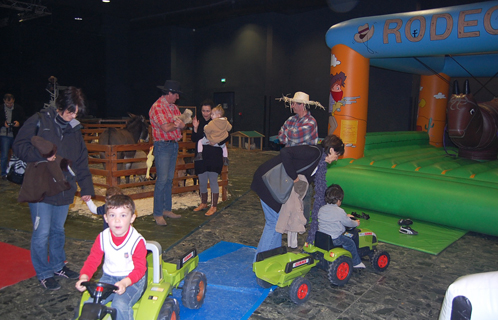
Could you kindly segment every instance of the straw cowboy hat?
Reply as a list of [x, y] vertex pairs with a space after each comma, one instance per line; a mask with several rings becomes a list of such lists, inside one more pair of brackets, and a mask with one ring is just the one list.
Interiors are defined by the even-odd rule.
[[171, 92], [174, 93], [182, 94], [180, 83], [178, 81], [170, 80], [166, 80], [165, 85], [163, 86], [156, 86], [160, 89], [165, 93]]
[[276, 98], [276, 100], [280, 101], [284, 101], [285, 103], [290, 105], [290, 104], [294, 102], [298, 103], [302, 103], [306, 105], [312, 105], [316, 107], [319, 107], [325, 110], [325, 109], [319, 102], [315, 101], [310, 101], [309, 99], [309, 95], [303, 92], [296, 92], [293, 98], [290, 98], [286, 96], [282, 96], [281, 98]]
[[369, 40], [370, 40], [373, 35], [374, 31], [374, 27], [373, 25], [370, 29], [368, 23], [365, 23], [367, 24], [358, 27], [358, 34], [357, 32], [354, 36], [354, 39], [356, 42], [363, 43]]

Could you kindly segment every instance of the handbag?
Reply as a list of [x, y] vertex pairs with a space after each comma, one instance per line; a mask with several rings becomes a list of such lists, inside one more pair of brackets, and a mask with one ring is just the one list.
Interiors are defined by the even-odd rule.
[[9, 162], [9, 167], [7, 177], [8, 180], [14, 183], [18, 184], [22, 184], [27, 164], [14, 155], [13, 154]]
[[[290, 196], [294, 183], [293, 179], [289, 177], [282, 163], [280, 163], [275, 166], [262, 175], [262, 179], [265, 184], [270, 192], [272, 196], [278, 203], [282, 204], [286, 202]], [[295, 171], [298, 173], [302, 172], [309, 168], [316, 160], [299, 170]], [[321, 154], [317, 157], [320, 158]]]

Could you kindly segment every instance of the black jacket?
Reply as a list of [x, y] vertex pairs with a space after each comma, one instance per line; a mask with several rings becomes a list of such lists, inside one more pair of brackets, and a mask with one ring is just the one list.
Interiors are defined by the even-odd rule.
[[254, 174], [251, 189], [257, 193], [261, 200], [278, 213], [283, 205], [275, 201], [262, 179], [262, 176], [268, 171], [277, 165], [283, 163], [286, 172], [294, 181], [298, 175], [297, 171], [305, 167], [310, 164], [312, 164], [309, 168], [304, 171], [299, 173], [305, 175], [310, 185], [314, 178], [313, 173], [317, 167], [322, 156], [323, 148], [321, 145], [316, 146], [300, 145], [301, 146], [286, 147], [281, 150], [279, 155], [269, 160], [261, 165]]
[[[22, 126], [26, 119], [26, 117], [25, 113], [23, 109], [20, 105], [14, 103], [14, 107], [12, 111], [12, 117], [11, 122], [17, 121], [20, 123], [20, 127], [13, 127], [12, 130], [14, 137], [15, 137]], [[2, 107], [2, 111], [0, 113], [0, 126], [5, 126], [6, 119], [5, 112], [3, 112], [3, 108]], [[3, 103], [2, 106], [3, 107]]]
[[[223, 166], [223, 157], [222, 148], [218, 147], [214, 147], [209, 145], [203, 145], [203, 160], [194, 161], [195, 171], [196, 176], [205, 172], [215, 172], [221, 174]], [[199, 119], [199, 124], [197, 132], [192, 131], [191, 140], [196, 143], [195, 149], [195, 153], [197, 156], [197, 142], [204, 137], [204, 128], [211, 120], [210, 118], [207, 122], [202, 116]], [[229, 141], [229, 136], [226, 139], [220, 142], [220, 145]]]
[[76, 176], [72, 176], [69, 171], [64, 172], [65, 178], [71, 185], [71, 189], [50, 197], [46, 197], [42, 202], [54, 205], [67, 205], [73, 203], [76, 190], [76, 181], [81, 189], [80, 195], [94, 195], [94, 190], [92, 178], [88, 165], [88, 154], [85, 143], [82, 136], [80, 123], [74, 118], [64, 130], [55, 121], [57, 113], [54, 107], [49, 107], [34, 115], [27, 120], [19, 132], [14, 142], [13, 147], [14, 153], [22, 160], [26, 162], [37, 162], [46, 160], [35, 147], [31, 142], [31, 137], [37, 133], [37, 135], [51, 142], [57, 146], [57, 156], [70, 160], [72, 169]]

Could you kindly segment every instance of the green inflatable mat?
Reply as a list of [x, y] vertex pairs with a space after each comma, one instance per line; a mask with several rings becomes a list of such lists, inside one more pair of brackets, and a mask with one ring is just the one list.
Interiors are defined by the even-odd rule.
[[400, 234], [399, 229], [398, 220], [402, 218], [410, 218], [408, 217], [399, 217], [375, 211], [358, 208], [351, 206], [342, 205], [341, 207], [348, 213], [355, 212], [361, 215], [362, 211], [370, 216], [369, 220], [360, 219], [360, 227], [364, 227], [369, 229], [375, 233], [380, 241], [391, 244], [435, 255], [437, 255], [454, 242], [466, 234], [467, 231], [455, 228], [435, 224], [423, 221], [412, 219], [413, 223], [410, 227], [419, 233], [416, 235], [412, 235]]

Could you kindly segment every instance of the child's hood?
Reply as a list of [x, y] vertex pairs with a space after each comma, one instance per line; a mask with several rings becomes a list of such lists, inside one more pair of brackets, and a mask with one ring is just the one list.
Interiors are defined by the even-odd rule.
[[232, 126], [225, 116], [220, 118], [214, 119], [214, 120], [210, 122], [213, 123], [213, 124], [217, 129], [222, 130], [230, 131], [232, 128]]

